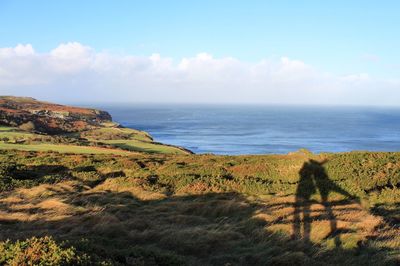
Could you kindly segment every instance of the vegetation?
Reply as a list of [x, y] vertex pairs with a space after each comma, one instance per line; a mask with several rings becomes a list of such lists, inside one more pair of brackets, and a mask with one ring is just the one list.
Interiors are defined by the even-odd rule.
[[62, 153], [71, 153], [94, 154], [105, 154], [126, 155], [133, 154], [127, 151], [115, 149], [111, 149], [96, 147], [89, 147], [72, 145], [52, 144], [44, 144], [46, 143], [40, 144], [18, 144], [0, 143], [0, 149], [10, 149], [30, 151], [54, 151]]
[[175, 154], [187, 154], [187, 151], [179, 147], [158, 143], [153, 141], [152, 137], [146, 132], [133, 129], [116, 127], [105, 127], [97, 129], [86, 131], [81, 133], [80, 137], [96, 143], [101, 143], [110, 145], [115, 148], [115, 147], [130, 151], [152, 153]]
[[45, 237], [39, 238], [33, 237], [24, 241], [17, 241], [14, 243], [7, 241], [0, 243], [0, 263], [8, 265], [72, 265], [83, 264], [83, 262], [88, 262], [88, 256], [81, 257], [77, 255], [74, 248], [65, 248], [61, 247], [50, 237]]
[[46, 134], [59, 134], [71, 132], [78, 132], [100, 126], [100, 124], [109, 122], [112, 118], [107, 112], [99, 110], [61, 105], [47, 102], [39, 101], [35, 99], [27, 97], [0, 96], [0, 124], [15, 127], [20, 127], [24, 130], [31, 131], [35, 130], [35, 131]]
[[124, 156], [97, 154], [67, 154], [5, 150], [0, 152], [0, 236], [1, 264], [14, 265], [66, 265], [248, 265], [398, 265], [400, 261], [400, 153], [383, 153], [361, 152], [316, 155], [300, 152], [289, 155], [238, 156], [139, 154]]
[[24, 124], [18, 128], [0, 126], [0, 149], [12, 149], [30, 151], [54, 151], [64, 153], [104, 154], [127, 155], [131, 155], [135, 152], [174, 154], [188, 154], [189, 152], [181, 148], [173, 146], [161, 144], [153, 141], [150, 135], [145, 132], [132, 129], [116, 127], [114, 123], [109, 123], [109, 127], [96, 128], [79, 132], [57, 135], [47, 135], [35, 133], [27, 131], [28, 125]]
[[25, 131], [33, 131], [35, 130], [35, 126], [33, 122], [29, 121], [25, 123], [20, 125], [19, 128]]

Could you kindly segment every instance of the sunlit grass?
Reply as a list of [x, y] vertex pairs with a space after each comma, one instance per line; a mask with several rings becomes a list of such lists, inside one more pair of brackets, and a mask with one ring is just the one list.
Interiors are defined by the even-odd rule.
[[0, 139], [6, 138], [13, 139], [24, 139], [37, 136], [36, 135], [36, 134], [24, 131], [14, 127], [6, 127], [0, 126]]
[[103, 143], [111, 144], [121, 148], [124, 149], [134, 151], [152, 153], [174, 154], [184, 154], [188, 153], [176, 147], [158, 144], [152, 142], [136, 140], [104, 140]]
[[57, 144], [19, 144], [1, 143], [0, 141], [0, 149], [20, 150], [23, 151], [42, 151], [40, 152], [53, 151], [63, 153], [91, 154], [104, 154], [127, 155], [132, 155], [132, 152], [127, 151], [123, 150], [113, 149], [109, 149], [96, 147], [82, 146], [69, 145]]
[[101, 128], [88, 131], [82, 133], [81, 135], [91, 141], [104, 143], [109, 144], [127, 150], [139, 152], [153, 153], [172, 154], [187, 154], [187, 152], [177, 147], [162, 144], [153, 142], [151, 136], [146, 132], [128, 128], [109, 127], [105, 128]]
[[[53, 136], [40, 135], [24, 131], [17, 128], [0, 126], [0, 149], [12, 149], [28, 151], [54, 151], [66, 153], [81, 153], [129, 155], [133, 152], [153, 153], [172, 154], [187, 154], [187, 152], [177, 147], [161, 144], [154, 142], [149, 134], [143, 131], [127, 128], [111, 127], [99, 128], [79, 133], [72, 133], [58, 136], [66, 138], [60, 141], [71, 140], [77, 140], [81, 137], [86, 138], [91, 144], [91, 146], [68, 144], [69, 143], [52, 143]], [[107, 149], [96, 147], [100, 143], [112, 145]], [[38, 140], [35, 139], [48, 139], [48, 141]], [[115, 126], [115, 124], [110, 124], [110, 126]], [[59, 142], [60, 138], [56, 139]]]

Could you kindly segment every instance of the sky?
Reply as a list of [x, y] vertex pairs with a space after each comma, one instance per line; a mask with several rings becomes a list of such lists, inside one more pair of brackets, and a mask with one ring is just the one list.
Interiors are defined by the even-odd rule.
[[100, 102], [233, 103], [355, 105], [380, 105], [400, 106], [400, 1], [341, 1], [300, 1], [277, 0], [273, 1], [205, 1], [89, 1], [42, 1], [0, 0], [0, 94], [30, 96], [45, 100], [76, 102]]

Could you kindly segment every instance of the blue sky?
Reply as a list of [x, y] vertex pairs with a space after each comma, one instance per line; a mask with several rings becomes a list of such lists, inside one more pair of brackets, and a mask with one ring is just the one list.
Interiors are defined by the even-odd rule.
[[[46, 51], [63, 42], [78, 41], [97, 49], [148, 55], [155, 52], [178, 58], [202, 52], [207, 52], [216, 56], [233, 56], [243, 60], [257, 60], [267, 57], [283, 55], [301, 60], [326, 70], [345, 73], [354, 71], [367, 72], [378, 75], [398, 74], [400, 66], [400, 1], [228, 1], [41, 1], [3, 1], [0, 5], [0, 46], [13, 46], [19, 43], [31, 43], [38, 51]], [[368, 58], [379, 58], [379, 64]], [[396, 72], [391, 65], [398, 66]]]
[[89, 47], [97, 52], [105, 52], [116, 55], [150, 56], [155, 53], [178, 61], [183, 58], [195, 56], [200, 53], [205, 52], [216, 58], [232, 57], [246, 63], [256, 63], [263, 59], [278, 60], [283, 57], [301, 61], [323, 73], [331, 73], [338, 76], [357, 74], [367, 74], [374, 79], [396, 79], [400, 73], [400, 1], [256, 1], [39, 1], [1, 0], [0, 5], [0, 47], [14, 47], [19, 44], [30, 44], [37, 53], [46, 53], [63, 43], [76, 42]]

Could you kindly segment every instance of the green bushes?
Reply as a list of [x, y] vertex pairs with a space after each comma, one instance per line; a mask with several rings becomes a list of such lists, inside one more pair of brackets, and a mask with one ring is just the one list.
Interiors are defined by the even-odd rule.
[[72, 247], [66, 248], [59, 245], [50, 237], [45, 237], [39, 238], [33, 237], [24, 241], [20, 241], [12, 242], [8, 240], [4, 242], [0, 242], [0, 264], [3, 265], [21, 266], [26, 265], [75, 265], [83, 262], [86, 258], [77, 256], [74, 248]]
[[25, 165], [17, 163], [15, 160], [5, 160], [0, 162], [0, 191], [4, 191], [13, 189], [21, 187], [27, 188], [44, 183], [54, 183], [70, 178], [68, 171], [68, 169], [62, 166], [54, 165]]
[[361, 152], [355, 152], [351, 153], [335, 154], [329, 156], [329, 160], [326, 166], [327, 173], [331, 180], [335, 181], [350, 192], [362, 196], [373, 191], [377, 191], [387, 187], [394, 188], [400, 184], [400, 153], [383, 153]]
[[[287, 195], [295, 193], [298, 183], [300, 170], [309, 159], [322, 160], [328, 160], [323, 166], [329, 179], [339, 186], [355, 196], [364, 197], [371, 193], [378, 193], [384, 189], [398, 189], [400, 182], [400, 153], [383, 153], [361, 152], [334, 154], [310, 155], [297, 154], [289, 155], [233, 156], [194, 155], [190, 156], [140, 155], [129, 157], [115, 157], [104, 155], [69, 155], [53, 153], [29, 153], [10, 151], [2, 151], [0, 155], [0, 190], [9, 189], [15, 187], [27, 187], [41, 183], [52, 183], [67, 179], [76, 179], [84, 181], [98, 181], [103, 178], [102, 173], [123, 172], [130, 177], [146, 180], [149, 176], [157, 176], [156, 184], [152, 185], [154, 190], [169, 188], [174, 191], [184, 191], [190, 193], [190, 189], [196, 184], [203, 191], [234, 191], [250, 194], [279, 194]], [[90, 171], [84, 169], [91, 166]], [[61, 169], [54, 168], [57, 164]]]

